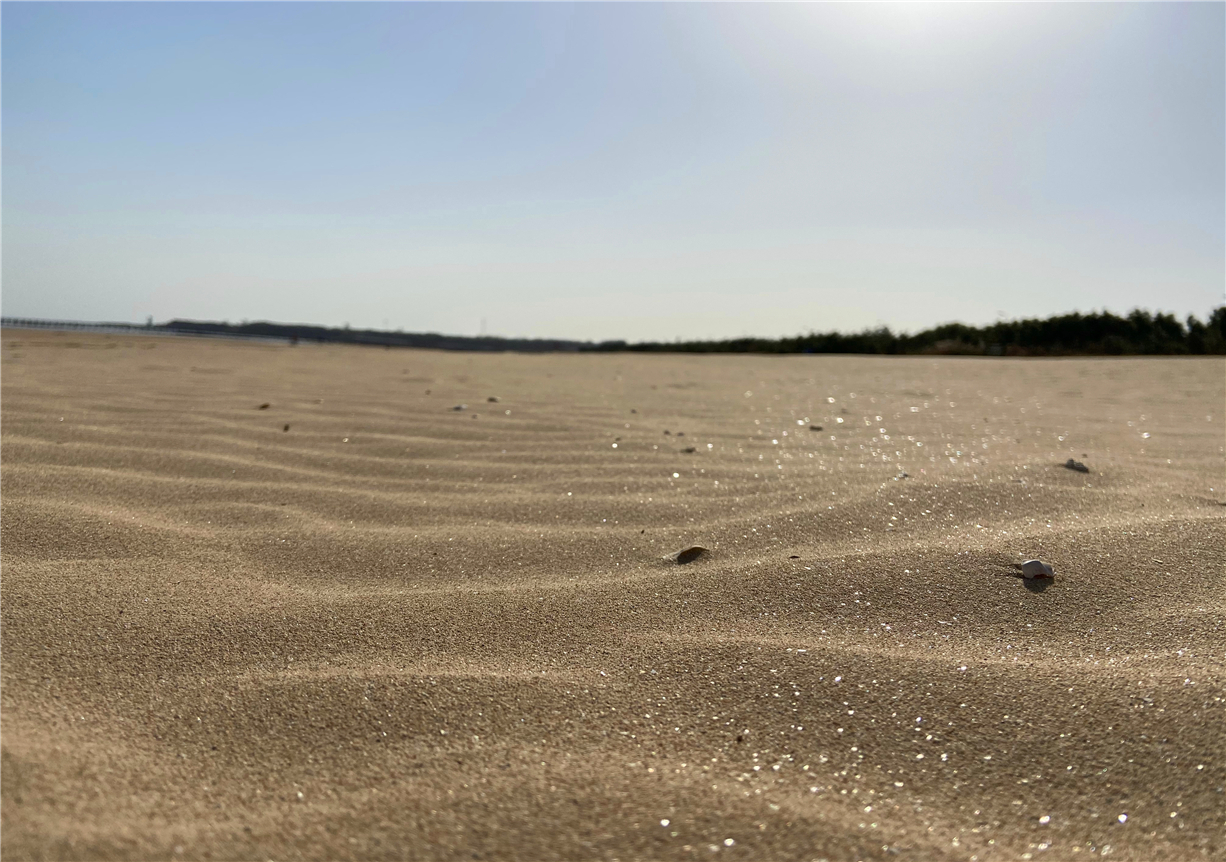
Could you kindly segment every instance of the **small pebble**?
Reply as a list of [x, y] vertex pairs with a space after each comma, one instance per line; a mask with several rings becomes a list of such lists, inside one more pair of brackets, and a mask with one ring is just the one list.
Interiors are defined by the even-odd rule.
[[1053, 568], [1047, 564], [1035, 559], [1023, 561], [1020, 565], [1020, 569], [1024, 577], [1028, 579], [1045, 578], [1053, 578], [1055, 573]]
[[674, 562], [678, 564], [685, 564], [697, 559], [709, 551], [704, 547], [695, 545], [684, 548], [665, 557], [666, 561]]

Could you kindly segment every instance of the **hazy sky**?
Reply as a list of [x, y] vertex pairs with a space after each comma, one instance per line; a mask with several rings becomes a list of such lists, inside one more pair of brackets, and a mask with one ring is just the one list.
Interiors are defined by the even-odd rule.
[[69, 319], [260, 319], [474, 334], [485, 318], [490, 334], [632, 339], [785, 334], [886, 324], [908, 330], [955, 319], [973, 323], [1078, 310], [1147, 308], [1202, 315], [1222, 301], [1226, 268], [1226, 4], [707, 5], [180, 3], [6, 3], [2, 5], [3, 313]]

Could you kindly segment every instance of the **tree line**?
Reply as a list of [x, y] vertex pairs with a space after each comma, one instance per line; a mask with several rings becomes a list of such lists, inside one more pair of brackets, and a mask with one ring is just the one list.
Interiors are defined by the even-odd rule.
[[1212, 310], [1205, 322], [1191, 315], [1184, 322], [1169, 314], [1135, 310], [1123, 317], [1108, 312], [1067, 314], [1038, 319], [1003, 321], [980, 327], [956, 323], [943, 324], [914, 334], [895, 333], [886, 326], [857, 333], [819, 332], [775, 339], [745, 337], [736, 339], [628, 343], [624, 341], [609, 341], [583, 346], [582, 350], [609, 351], [790, 354], [795, 353], [910, 354], [1016, 356], [1120, 355], [1226, 355], [1226, 305]]
[[630, 343], [620, 340], [595, 343], [560, 339], [505, 338], [496, 336], [465, 336], [265, 322], [238, 323], [174, 320], [164, 324], [88, 323], [3, 317], [2, 326], [115, 331], [283, 339], [293, 342], [342, 343], [376, 346], [475, 351], [558, 352], [620, 352], [751, 353], [770, 354], [823, 353], [902, 355], [910, 354], [1014, 356], [1125, 355], [1226, 355], [1226, 305], [1213, 309], [1204, 322], [1192, 315], [1182, 322], [1171, 314], [1135, 310], [1125, 316], [1104, 312], [998, 322], [980, 327], [951, 322], [912, 334], [895, 333], [885, 326], [856, 333], [818, 332], [774, 339], [746, 337], [733, 339]]
[[305, 324], [287, 324], [268, 322], [246, 322], [237, 324], [177, 319], [151, 328], [179, 334], [285, 339], [292, 342], [339, 343], [375, 346], [474, 351], [559, 352], [575, 352], [586, 343], [559, 339], [504, 338], [493, 336], [465, 336], [434, 333], [413, 333], [344, 327], [327, 327]]

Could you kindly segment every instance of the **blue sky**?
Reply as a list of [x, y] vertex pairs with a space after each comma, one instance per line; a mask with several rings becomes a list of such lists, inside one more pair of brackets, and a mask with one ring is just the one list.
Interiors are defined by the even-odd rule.
[[5, 3], [0, 7], [3, 135], [3, 313], [69, 319], [258, 319], [476, 333], [593, 338], [768, 336], [886, 324], [900, 328], [1137, 306], [1200, 316], [1222, 301], [1226, 269], [1226, 5], [1214, 4], [783, 4]]

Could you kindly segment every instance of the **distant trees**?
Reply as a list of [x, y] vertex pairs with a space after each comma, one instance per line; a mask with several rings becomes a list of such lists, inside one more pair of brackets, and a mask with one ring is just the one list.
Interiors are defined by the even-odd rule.
[[800, 353], [908, 354], [1030, 356], [1091, 355], [1139, 355], [1226, 354], [1226, 306], [1213, 309], [1205, 323], [1190, 315], [1184, 323], [1170, 314], [1134, 310], [1124, 318], [1108, 312], [1085, 314], [1075, 313], [1047, 318], [1003, 321], [979, 328], [953, 322], [912, 334], [896, 334], [884, 327], [850, 334], [827, 332], [774, 339], [744, 338], [711, 341], [647, 342], [631, 344], [619, 340], [583, 346], [583, 350], [612, 351], [787, 354]]
[[240, 325], [203, 321], [173, 320], [161, 326], [163, 330], [180, 334], [211, 335], [283, 339], [293, 342], [343, 343], [390, 347], [404, 347], [482, 351], [561, 352], [580, 350], [581, 342], [553, 339], [508, 339], [493, 337], [451, 336], [434, 333], [411, 333], [364, 329], [352, 329], [348, 323], [339, 328], [299, 324], [286, 324], [267, 322], [244, 322]]
[[971, 355], [1008, 356], [1117, 355], [1226, 355], [1226, 305], [1213, 309], [1204, 322], [1191, 315], [1184, 322], [1169, 314], [1135, 310], [1123, 317], [1107, 312], [1059, 315], [1043, 319], [1004, 321], [981, 327], [951, 322], [912, 334], [895, 333], [885, 326], [856, 333], [818, 332], [775, 339], [746, 337], [721, 340], [629, 343], [619, 340], [596, 343], [556, 339], [525, 339], [357, 329], [245, 321], [240, 323], [173, 320], [166, 324], [86, 323], [3, 317], [0, 324], [6, 326], [113, 331], [169, 332], [178, 334], [285, 339], [293, 342], [329, 342], [382, 346], [477, 351], [557, 352], [598, 351], [789, 354], [801, 353]]

